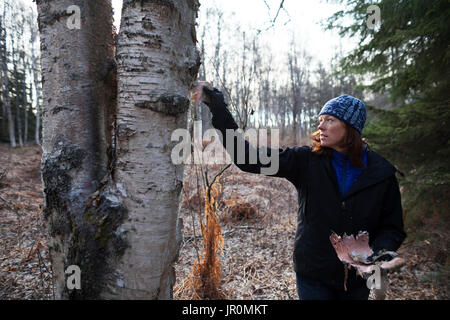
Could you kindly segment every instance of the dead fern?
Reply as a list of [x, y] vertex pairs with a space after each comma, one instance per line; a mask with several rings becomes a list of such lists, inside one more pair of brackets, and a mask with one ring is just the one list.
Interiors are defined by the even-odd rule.
[[200, 219], [202, 237], [203, 241], [203, 252], [199, 260], [196, 261], [186, 284], [191, 299], [199, 300], [200, 299], [224, 299], [227, 295], [221, 287], [222, 272], [221, 265], [221, 258], [224, 241], [221, 228], [216, 215], [216, 211], [218, 207], [216, 199], [221, 194], [222, 186], [219, 181], [224, 172], [229, 166], [229, 165], [215, 176], [211, 184], [209, 184], [207, 176], [207, 171], [205, 176], [206, 182], [204, 208], [204, 219]]

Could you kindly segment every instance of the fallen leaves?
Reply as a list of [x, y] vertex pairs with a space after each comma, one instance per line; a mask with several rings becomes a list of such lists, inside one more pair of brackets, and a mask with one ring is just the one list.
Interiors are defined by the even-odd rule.
[[[297, 195], [294, 187], [287, 180], [243, 173], [237, 167], [233, 166], [227, 170], [223, 180], [222, 206], [219, 206], [218, 216], [223, 230], [235, 230], [231, 232], [224, 231], [224, 244], [222, 260], [223, 266], [222, 286], [228, 294], [227, 299], [298, 299], [292, 260], [297, 214]], [[429, 239], [425, 242], [415, 243], [405, 243], [397, 252], [408, 262], [399, 270], [388, 273], [389, 285], [386, 296], [386, 300], [444, 299], [448, 299], [449, 289], [448, 277], [438, 273], [448, 261], [445, 247], [449, 240], [448, 234], [439, 234], [439, 238], [432, 243]], [[196, 253], [192, 239], [193, 234], [199, 234], [200, 227], [195, 219], [198, 204], [193, 201], [189, 205], [183, 206], [181, 211], [184, 222], [184, 237], [189, 240], [183, 246], [175, 266], [177, 277], [174, 292], [174, 299], [186, 299], [182, 289], [196, 258]], [[256, 210], [257, 219], [239, 220], [224, 219], [224, 215], [230, 214], [227, 204], [234, 204], [235, 198], [240, 202], [251, 203]], [[186, 167], [187, 172], [185, 186], [196, 192], [196, 181], [193, 167]], [[437, 248], [437, 242], [443, 243], [443, 248]], [[244, 224], [247, 228], [237, 229]], [[434, 254], [430, 248], [436, 248]], [[190, 194], [191, 200], [196, 199]], [[374, 299], [373, 293], [369, 299]]]
[[42, 187], [39, 170], [40, 164], [40, 148], [36, 146], [13, 149], [4, 144], [0, 144], [0, 171], [4, 173], [0, 185], [0, 240], [0, 299], [52, 299], [51, 273], [46, 244], [46, 233], [41, 214], [43, 200], [42, 195]]
[[[297, 195], [295, 189], [287, 180], [243, 173], [233, 165], [226, 172], [222, 180], [223, 188], [223, 205], [235, 194], [239, 200], [253, 205], [256, 211], [255, 220], [221, 221], [224, 239], [222, 259], [223, 269], [222, 287], [228, 294], [226, 299], [298, 299], [292, 262], [293, 245], [297, 218]], [[0, 299], [52, 299], [51, 270], [46, 244], [47, 238], [42, 213], [43, 199], [39, 168], [40, 162], [40, 148], [35, 145], [13, 150], [4, 144], [0, 144], [0, 197], [8, 203], [0, 200]], [[448, 255], [449, 233], [433, 230], [430, 238], [414, 242], [408, 240], [397, 252], [408, 261], [400, 270], [389, 273], [390, 285], [385, 299], [398, 300], [431, 299], [449, 299], [450, 260]], [[197, 257], [196, 250], [201, 250], [202, 242], [194, 240], [201, 234], [197, 208], [205, 204], [200, 201], [189, 204], [186, 199], [186, 206], [181, 207], [181, 214], [184, 221], [184, 235], [185, 241], [175, 266], [177, 279], [174, 289], [174, 299], [185, 299], [183, 290], [190, 271]], [[191, 187], [191, 201], [195, 202], [196, 185], [195, 173], [186, 165], [187, 177], [184, 187]], [[218, 215], [226, 214], [226, 206], [219, 206]], [[20, 220], [13, 210], [20, 209]], [[22, 203], [23, 207], [15, 208], [17, 203]]]

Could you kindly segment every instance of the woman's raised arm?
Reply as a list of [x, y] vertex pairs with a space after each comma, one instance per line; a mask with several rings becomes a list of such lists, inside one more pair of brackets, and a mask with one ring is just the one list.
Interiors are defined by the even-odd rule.
[[263, 174], [270, 176], [281, 177], [285, 178], [291, 182], [297, 187], [298, 185], [302, 168], [306, 168], [307, 163], [311, 151], [309, 147], [296, 147], [283, 149], [277, 148], [261, 147], [257, 148], [248, 142], [243, 136], [227, 107], [223, 95], [219, 90], [203, 87], [203, 91], [205, 98], [203, 101], [209, 108], [212, 114], [212, 125], [220, 132], [219, 136], [224, 147], [230, 155], [234, 163], [243, 171], [252, 173]]

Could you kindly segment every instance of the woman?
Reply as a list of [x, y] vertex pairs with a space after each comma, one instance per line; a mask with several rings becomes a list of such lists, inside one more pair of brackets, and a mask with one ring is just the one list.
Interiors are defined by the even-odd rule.
[[[348, 273], [345, 288], [344, 283], [345, 277], [344, 266], [338, 258], [329, 239], [331, 233], [355, 235], [360, 231], [368, 231], [370, 239], [369, 244], [375, 253], [385, 250], [397, 251], [406, 236], [403, 227], [401, 199], [397, 180], [395, 176], [396, 169], [386, 160], [363, 144], [361, 134], [366, 118], [365, 103], [349, 95], [342, 95], [327, 102], [320, 111], [318, 131], [312, 135], [313, 147], [305, 146], [274, 150], [268, 150], [268, 155], [278, 152], [279, 160], [279, 170], [274, 176], [283, 177], [293, 183], [298, 192], [299, 209], [293, 256], [299, 298], [304, 300], [355, 299], [368, 300], [369, 292], [365, 281], [352, 270]], [[221, 92], [203, 86], [204, 100], [212, 114], [212, 125], [222, 133], [222, 143], [226, 147], [226, 129], [237, 129], [238, 127], [228, 109]], [[234, 137], [234, 161], [241, 170], [253, 173], [260, 173], [262, 167], [271, 166], [260, 164], [259, 157], [256, 164], [249, 164], [247, 160], [252, 146], [245, 140], [245, 163], [237, 163], [237, 137]]]

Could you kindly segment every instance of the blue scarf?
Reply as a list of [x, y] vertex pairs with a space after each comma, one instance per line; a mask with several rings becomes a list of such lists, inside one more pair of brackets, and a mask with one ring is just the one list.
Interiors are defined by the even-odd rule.
[[[365, 168], [359, 168], [352, 165], [349, 159], [346, 155], [333, 150], [332, 158], [331, 160], [336, 174], [339, 187], [342, 196], [344, 196]], [[363, 162], [367, 167], [367, 146], [365, 146], [363, 150]]]

